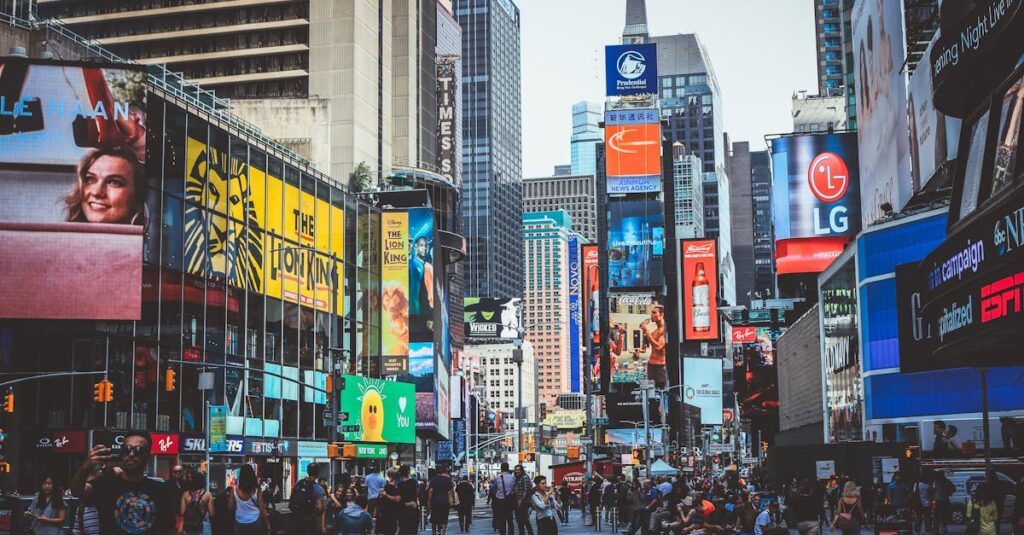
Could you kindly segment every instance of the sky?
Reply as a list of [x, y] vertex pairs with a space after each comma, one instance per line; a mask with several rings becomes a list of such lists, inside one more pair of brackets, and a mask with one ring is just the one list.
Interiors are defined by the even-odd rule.
[[[649, 34], [654, 35], [697, 33], [707, 49], [722, 91], [725, 130], [733, 141], [750, 141], [752, 151], [765, 149], [764, 135], [792, 132], [791, 97], [796, 90], [817, 91], [813, 0], [647, 0]], [[554, 165], [570, 163], [571, 105], [582, 100], [604, 102], [604, 45], [620, 43], [625, 15], [625, 0], [516, 0], [521, 12], [523, 148], [523, 170], [526, 177], [551, 175]]]

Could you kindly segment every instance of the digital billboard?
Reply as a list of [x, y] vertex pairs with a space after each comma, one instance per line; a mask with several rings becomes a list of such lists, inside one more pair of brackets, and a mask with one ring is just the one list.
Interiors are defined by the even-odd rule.
[[491, 298], [465, 297], [464, 302], [464, 310], [465, 336], [467, 340], [480, 341], [511, 341], [519, 337], [518, 331], [521, 327], [521, 299], [517, 298], [501, 299]]
[[661, 192], [662, 174], [661, 147], [661, 132], [659, 111], [655, 108], [608, 110], [605, 115], [605, 137], [606, 189], [608, 194], [629, 193]]
[[772, 168], [775, 179], [772, 191], [773, 219], [777, 243], [776, 272], [782, 274], [820, 272], [840, 254], [846, 242], [860, 230], [860, 199], [858, 185], [858, 145], [855, 133], [832, 133], [789, 136], [772, 139]]
[[589, 338], [595, 353], [587, 355], [585, 367], [591, 375], [591, 388], [599, 390], [601, 371], [600, 361], [597, 357], [597, 350], [600, 346], [600, 336], [601, 322], [600, 311], [601, 307], [600, 286], [599, 250], [597, 245], [584, 245], [582, 254], [583, 258], [583, 288], [584, 336]]
[[840, 266], [836, 266], [821, 284], [819, 290], [822, 362], [825, 378], [824, 393], [827, 412], [825, 426], [827, 441], [831, 443], [860, 440], [863, 435], [863, 396], [858, 328], [859, 323], [857, 290], [855, 274], [855, 261], [848, 260]]
[[341, 435], [341, 440], [355, 442], [414, 443], [416, 426], [416, 399], [414, 386], [410, 384], [351, 375], [344, 375], [345, 385], [340, 401], [340, 410], [348, 414], [348, 420], [344, 422], [345, 431]]
[[713, 238], [708, 240], [681, 240], [681, 249], [683, 268], [681, 289], [684, 314], [684, 328], [683, 337], [685, 341], [703, 341], [719, 339], [719, 321], [717, 308], [718, 288], [718, 266], [717, 243]]
[[569, 237], [568, 244], [568, 270], [569, 284], [568, 288], [569, 322], [569, 358], [570, 380], [570, 392], [582, 392], [581, 375], [581, 330], [582, 314], [580, 300], [582, 280], [582, 272], [580, 258], [580, 249], [579, 236], [574, 234]]
[[723, 410], [722, 393], [723, 361], [718, 358], [683, 357], [683, 402], [701, 409], [701, 425], [722, 425]]
[[907, 109], [907, 84], [905, 71], [904, 20], [901, 2], [863, 1], [855, 4], [852, 15], [853, 52], [856, 95], [857, 135], [859, 142], [860, 161], [849, 163], [851, 171], [859, 167], [860, 182], [851, 186], [855, 193], [859, 188], [862, 210], [860, 214], [861, 226], [866, 227], [885, 215], [882, 205], [888, 204], [893, 212], [899, 212], [912, 196]]
[[649, 379], [662, 386], [667, 382], [666, 359], [667, 342], [665, 312], [665, 296], [651, 293], [618, 293], [609, 295], [609, 332], [608, 347], [610, 358], [610, 382], [615, 383], [634, 383]]
[[401, 373], [408, 369], [407, 357], [412, 353], [412, 344], [429, 344], [433, 347], [435, 318], [434, 309], [436, 287], [434, 277], [434, 230], [433, 211], [429, 208], [412, 208], [407, 210], [384, 212], [381, 217], [382, 237], [382, 286], [381, 303], [384, 316], [381, 345], [384, 358], [384, 370], [386, 374]]
[[436, 164], [441, 174], [447, 177], [454, 183], [457, 171], [455, 162], [456, 142], [457, 107], [456, 102], [456, 77], [455, 72], [457, 59], [453, 57], [438, 57], [436, 63], [436, 93], [438, 109], [438, 120], [436, 136], [437, 142]]
[[141, 316], [143, 233], [152, 225], [159, 227], [159, 222], [150, 221], [146, 205], [146, 75], [141, 67], [51, 62], [36, 64], [27, 59], [5, 58], [0, 59], [0, 192], [0, 250], [4, 251], [0, 265], [0, 318], [28, 318], [138, 320]]
[[642, 94], [654, 94], [658, 93], [657, 52], [655, 44], [628, 44], [626, 45], [610, 45], [605, 47], [606, 70], [606, 95], [611, 96]]
[[[936, 170], [945, 163], [956, 158], [960, 126], [960, 119], [948, 116], [936, 109], [932, 97], [933, 90], [932, 69], [923, 61], [914, 71], [908, 85], [908, 112], [910, 141], [911, 181], [911, 192], [921, 191], [935, 174]], [[929, 58], [938, 38], [937, 34], [921, 57]]]
[[664, 285], [664, 222], [662, 203], [656, 200], [638, 199], [613, 199], [608, 202], [609, 231], [608, 248], [608, 279], [610, 288], [656, 288]]

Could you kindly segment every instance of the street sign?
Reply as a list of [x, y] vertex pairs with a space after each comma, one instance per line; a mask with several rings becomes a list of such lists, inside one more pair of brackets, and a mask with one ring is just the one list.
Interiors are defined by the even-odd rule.
[[736, 447], [732, 444], [710, 444], [708, 447], [709, 454], [729, 453], [733, 452]]
[[359, 432], [361, 428], [359, 425], [345, 425], [339, 424], [337, 427], [338, 432], [341, 433], [351, 432], [352, 433]]
[[610, 422], [609, 418], [605, 417], [597, 417], [593, 419], [593, 425], [598, 426], [608, 426]]
[[578, 440], [579, 444], [584, 445], [592, 445], [594, 441], [591, 437], [580, 437]]

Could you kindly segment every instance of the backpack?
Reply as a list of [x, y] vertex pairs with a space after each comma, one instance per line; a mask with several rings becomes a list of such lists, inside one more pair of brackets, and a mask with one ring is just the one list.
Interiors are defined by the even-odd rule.
[[191, 498], [187, 504], [183, 517], [183, 529], [187, 532], [201, 532], [203, 527], [203, 522], [205, 518], [204, 512], [202, 506], [202, 495], [200, 494], [199, 499]]
[[293, 514], [304, 515], [311, 515], [316, 512], [315, 495], [313, 487], [314, 483], [310, 478], [302, 478], [295, 486], [289, 499], [289, 509]]

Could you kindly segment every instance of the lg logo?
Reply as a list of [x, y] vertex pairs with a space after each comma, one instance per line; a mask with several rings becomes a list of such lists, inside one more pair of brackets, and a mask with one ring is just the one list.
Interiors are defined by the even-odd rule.
[[[808, 169], [807, 175], [809, 187], [816, 198], [822, 202], [831, 204], [841, 200], [847, 192], [849, 187], [849, 172], [845, 161], [839, 156], [830, 152], [824, 152], [815, 157]], [[845, 233], [849, 228], [846, 206], [834, 206], [829, 208], [827, 214], [822, 214], [819, 207], [814, 207], [814, 235], [823, 235]]]

